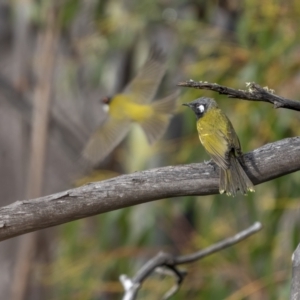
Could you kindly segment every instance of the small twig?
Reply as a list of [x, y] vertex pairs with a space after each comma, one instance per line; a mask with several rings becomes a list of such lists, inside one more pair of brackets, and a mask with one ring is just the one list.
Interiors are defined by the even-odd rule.
[[178, 86], [187, 87], [193, 87], [191, 88], [210, 90], [217, 92], [220, 94], [226, 95], [230, 98], [237, 98], [245, 100], [256, 101], [260, 101], [269, 103], [273, 104], [275, 108], [285, 108], [293, 110], [300, 111], [300, 101], [296, 101], [285, 98], [274, 94], [274, 90], [270, 89], [267, 87], [262, 87], [254, 82], [250, 83], [246, 83], [247, 90], [238, 90], [224, 86], [215, 83], [201, 82], [203, 81], [196, 82], [192, 80], [188, 80], [190, 81], [182, 82], [178, 83]]
[[131, 278], [126, 275], [122, 274], [119, 278], [119, 279], [122, 284], [124, 288], [125, 292], [124, 296], [122, 300], [131, 300], [136, 299], [137, 294], [139, 289], [140, 288], [139, 283], [134, 283]]
[[172, 296], [179, 290], [180, 286], [184, 279], [187, 274], [187, 271], [178, 269], [178, 268], [172, 265], [167, 265], [169, 266], [158, 267], [154, 270], [156, 273], [161, 274], [167, 276], [171, 276], [175, 278], [176, 282], [177, 283], [173, 286], [166, 292], [162, 298], [162, 300], [164, 300], [168, 299]]
[[228, 238], [213, 245], [203, 250], [194, 253], [189, 255], [180, 256], [175, 259], [175, 263], [176, 265], [180, 264], [191, 263], [221, 250], [229, 247], [245, 239], [255, 233], [261, 230], [262, 226], [260, 222], [256, 222], [250, 227], [238, 233], [232, 237]]
[[292, 280], [291, 289], [290, 300], [299, 300], [300, 298], [300, 243], [292, 255]]
[[[174, 266], [166, 266], [173, 272], [165, 272], [166, 276], [167, 275], [175, 276], [176, 280], [176, 284], [171, 287], [164, 295], [162, 298], [162, 300], [166, 300], [168, 299], [176, 293], [179, 289], [184, 279], [187, 274], [187, 271], [178, 269]], [[157, 272], [158, 267], [154, 270]]]
[[[164, 296], [163, 299], [168, 299], [177, 292], [180, 286], [184, 279], [186, 272], [178, 269], [177, 266], [181, 264], [190, 263], [203, 258], [216, 252], [229, 247], [245, 239], [250, 236], [259, 231], [262, 227], [261, 223], [257, 222], [245, 230], [240, 232], [234, 236], [226, 239], [215, 244], [203, 250], [193, 253], [189, 255], [179, 256], [174, 256], [169, 253], [161, 252], [151, 259], [139, 270], [135, 276], [131, 279], [126, 275], [121, 275], [120, 280], [123, 285], [125, 292], [123, 300], [132, 300], [136, 299], [139, 290], [142, 284], [147, 277], [154, 271], [159, 267], [163, 267], [168, 269], [172, 271], [173, 275], [176, 275], [177, 281], [176, 285], [171, 288]], [[167, 274], [166, 272], [163, 273]]]

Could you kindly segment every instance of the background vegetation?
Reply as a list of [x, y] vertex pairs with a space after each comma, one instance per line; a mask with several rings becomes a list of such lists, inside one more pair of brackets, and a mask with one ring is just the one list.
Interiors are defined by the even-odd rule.
[[[220, 1], [117, 0], [101, 1], [62, 0], [57, 2], [28, 0], [26, 5], [21, 1], [1, 2], [0, 13], [4, 16], [0, 24], [1, 51], [0, 62], [0, 76], [6, 84], [0, 84], [2, 159], [17, 160], [12, 173], [8, 165], [2, 168], [1, 178], [9, 178], [10, 184], [0, 195], [2, 205], [25, 197], [28, 151], [29, 125], [23, 120], [31, 117], [25, 110], [2, 100], [8, 87], [30, 100], [39, 84], [34, 68], [38, 67], [37, 54], [39, 37], [51, 25], [56, 37], [51, 110], [71, 131], [76, 132], [81, 144], [67, 144], [63, 133], [49, 128], [43, 194], [92, 180], [100, 180], [121, 174], [159, 166], [201, 162], [209, 158], [200, 144], [196, 132], [194, 115], [189, 110], [179, 107], [164, 139], [150, 149], [140, 129], [134, 127], [126, 140], [91, 174], [76, 163], [89, 134], [104, 119], [98, 101], [102, 96], [118, 92], [130, 79], [147, 56], [151, 45], [158, 44], [168, 55], [168, 71], [159, 91], [160, 96], [173, 89], [177, 81], [189, 79], [208, 81], [237, 88], [245, 88], [245, 82], [254, 82], [275, 89], [277, 94], [297, 100], [300, 94], [300, 46], [299, 23], [300, 5], [298, 1], [247, 0], [242, 2], [234, 0]], [[145, 261], [162, 249], [181, 254], [203, 248], [237, 232], [257, 221], [263, 222], [264, 230], [240, 244], [187, 267], [188, 275], [182, 287], [174, 299], [222, 299], [233, 300], [286, 299], [289, 295], [292, 253], [299, 241], [298, 183], [300, 176], [296, 173], [258, 186], [255, 194], [230, 198], [225, 196], [189, 197], [162, 200], [74, 222], [44, 232], [38, 237], [23, 299], [119, 299], [124, 291], [117, 278], [123, 273], [132, 276]], [[297, 112], [285, 110], [275, 110], [268, 104], [227, 99], [212, 92], [182, 89], [179, 102], [184, 103], [203, 95], [215, 97], [232, 122], [240, 138], [244, 153], [267, 143], [298, 134], [300, 122]], [[13, 266], [18, 266], [17, 253], [19, 238], [1, 244], [2, 270], [10, 270], [1, 279], [2, 294], [10, 294], [6, 282], [14, 283]], [[140, 299], [158, 299], [173, 283], [171, 279], [153, 275], [145, 284], [140, 294]], [[54, 9], [55, 23], [48, 22], [48, 16]]]

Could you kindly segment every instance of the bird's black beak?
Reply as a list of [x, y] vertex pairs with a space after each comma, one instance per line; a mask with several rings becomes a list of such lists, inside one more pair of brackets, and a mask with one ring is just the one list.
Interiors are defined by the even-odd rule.
[[184, 103], [181, 105], [185, 106], [189, 106], [188, 107], [190, 106], [189, 103]]

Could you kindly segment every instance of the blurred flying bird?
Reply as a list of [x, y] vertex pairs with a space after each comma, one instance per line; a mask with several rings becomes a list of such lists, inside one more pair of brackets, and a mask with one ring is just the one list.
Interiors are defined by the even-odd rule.
[[241, 165], [238, 158], [242, 153], [239, 139], [230, 121], [224, 113], [220, 109], [215, 101], [210, 98], [202, 97], [184, 105], [190, 107], [196, 115], [197, 119], [197, 129], [200, 140], [205, 149], [212, 158], [215, 163], [220, 167], [220, 179], [219, 190], [221, 194], [226, 192], [226, 194], [235, 196], [238, 190], [243, 194], [247, 194], [248, 191], [254, 192], [254, 187]]
[[107, 97], [102, 100], [104, 110], [107, 115], [106, 121], [92, 134], [83, 152], [83, 158], [94, 164], [96, 164], [103, 160], [126, 136], [132, 123], [136, 123], [141, 126], [145, 134], [150, 145], [156, 141], [165, 133], [171, 117], [175, 112], [177, 105], [178, 91], [177, 91], [162, 99], [152, 102], [166, 70], [165, 61], [165, 57], [162, 52], [157, 49], [153, 49], [144, 65], [137, 74], [121, 93], [115, 95], [111, 98]]

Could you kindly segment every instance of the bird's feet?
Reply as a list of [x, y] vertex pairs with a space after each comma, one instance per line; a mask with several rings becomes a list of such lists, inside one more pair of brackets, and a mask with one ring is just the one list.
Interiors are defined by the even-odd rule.
[[208, 160], [210, 161], [205, 161], [204, 159], [204, 164], [207, 165], [209, 165], [213, 167], [214, 173], [216, 170], [216, 165], [212, 159]]

